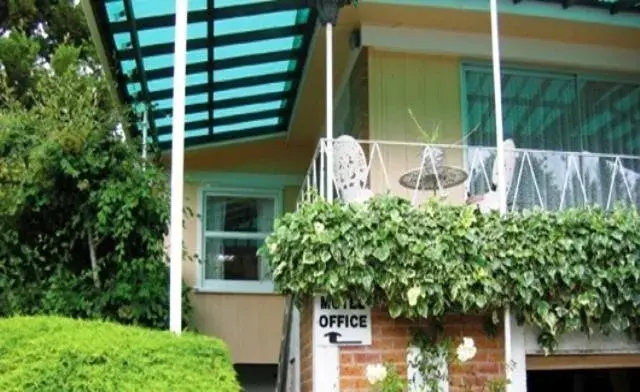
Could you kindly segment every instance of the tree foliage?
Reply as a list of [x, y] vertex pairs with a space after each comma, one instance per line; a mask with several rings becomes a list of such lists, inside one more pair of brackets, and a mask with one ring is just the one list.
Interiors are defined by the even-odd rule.
[[508, 305], [521, 321], [540, 328], [540, 345], [551, 351], [562, 334], [573, 331], [599, 332], [625, 331], [640, 337], [640, 216], [636, 210], [620, 208], [610, 211], [595, 209], [566, 210], [561, 212], [537, 211], [509, 214], [503, 218], [498, 213], [482, 214], [472, 206], [453, 206], [433, 201], [417, 208], [401, 198], [383, 196], [361, 205], [347, 205], [319, 200], [302, 205], [296, 212], [286, 215], [277, 222], [275, 230], [261, 250], [270, 262], [276, 287], [281, 292], [302, 298], [322, 293], [341, 303], [354, 296], [363, 304], [385, 306], [392, 317], [437, 318], [449, 313], [494, 314]]
[[165, 327], [168, 320], [168, 270], [165, 260], [164, 240], [168, 219], [168, 188], [165, 174], [162, 168], [142, 159], [135, 146], [125, 142], [115, 130], [125, 116], [123, 110], [115, 105], [102, 76], [83, 67], [80, 48], [64, 44], [56, 49], [50, 60], [51, 68], [33, 68], [29, 77], [34, 81], [32, 88], [19, 94], [8, 83], [7, 74], [3, 74], [5, 110], [0, 113], [0, 253], [0, 315], [52, 313], [76, 317], [96, 317], [154, 327]]
[[86, 20], [81, 8], [72, 0], [7, 0], [0, 2], [0, 46], [0, 62], [6, 73], [8, 85], [12, 87], [15, 95], [22, 98], [35, 86], [36, 81], [31, 71], [34, 67], [43, 65], [50, 61], [52, 55], [60, 45], [65, 44], [78, 48], [80, 59], [96, 67], [95, 56], [95, 50], [89, 39], [89, 32]]
[[89, 32], [85, 17], [81, 8], [77, 5], [78, 1], [72, 0], [7, 0], [0, 3], [0, 35], [4, 35], [7, 31], [20, 30], [26, 33], [28, 37], [33, 37], [40, 42], [40, 53], [48, 58], [62, 42], [66, 42], [76, 46], [84, 45], [89, 40]]

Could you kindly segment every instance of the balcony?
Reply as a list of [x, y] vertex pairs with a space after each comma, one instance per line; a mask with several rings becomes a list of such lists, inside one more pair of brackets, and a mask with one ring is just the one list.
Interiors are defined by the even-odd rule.
[[[310, 199], [314, 193], [327, 198], [330, 187], [335, 199], [350, 202], [364, 201], [373, 195], [387, 193], [408, 199], [415, 205], [435, 196], [449, 203], [476, 203], [483, 209], [497, 209], [497, 194], [494, 190], [497, 179], [497, 169], [494, 165], [497, 148], [456, 145], [443, 145], [385, 141], [357, 140], [347, 137], [334, 139], [333, 157], [328, 157], [327, 139], [320, 140], [300, 193], [299, 202]], [[505, 171], [508, 211], [516, 211], [538, 208], [553, 210], [598, 206], [608, 209], [617, 204], [640, 206], [640, 157], [582, 152], [548, 151], [510, 148], [505, 144]], [[334, 167], [331, 174], [333, 186], [328, 187], [328, 167]]]

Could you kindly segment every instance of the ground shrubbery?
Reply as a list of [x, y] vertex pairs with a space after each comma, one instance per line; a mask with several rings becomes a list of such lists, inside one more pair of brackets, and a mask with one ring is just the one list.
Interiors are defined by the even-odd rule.
[[188, 334], [178, 337], [170, 333], [95, 321], [81, 321], [56, 317], [17, 317], [0, 320], [0, 391], [7, 392], [27, 391], [50, 392], [100, 391], [135, 392], [146, 391], [161, 392], [165, 391], [178, 392], [200, 391], [235, 392], [240, 390], [227, 348], [221, 340]]

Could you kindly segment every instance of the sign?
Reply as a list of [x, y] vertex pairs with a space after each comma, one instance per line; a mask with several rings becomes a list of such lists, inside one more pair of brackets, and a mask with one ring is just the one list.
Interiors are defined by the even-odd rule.
[[315, 344], [322, 346], [354, 346], [371, 345], [372, 340], [371, 325], [371, 308], [366, 308], [356, 301], [350, 301], [340, 308], [334, 304], [325, 296], [317, 296], [314, 301], [314, 322], [313, 331]]

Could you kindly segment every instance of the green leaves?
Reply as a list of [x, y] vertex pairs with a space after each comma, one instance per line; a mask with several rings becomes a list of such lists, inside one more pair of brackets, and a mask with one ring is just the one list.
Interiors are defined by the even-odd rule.
[[[262, 250], [272, 265], [276, 286], [282, 291], [300, 296], [328, 293], [334, 298], [345, 299], [356, 292], [366, 304], [387, 306], [392, 317], [439, 317], [447, 313], [491, 312], [508, 304], [521, 319], [542, 329], [540, 340], [546, 350], [552, 350], [561, 334], [573, 331], [590, 332], [595, 326], [605, 333], [614, 330], [632, 332], [639, 328], [640, 306], [640, 217], [636, 210], [617, 208], [611, 211], [589, 209], [554, 212], [538, 210], [512, 214], [502, 217], [497, 214], [481, 214], [472, 207], [446, 205], [433, 200], [415, 209], [404, 199], [380, 195], [363, 205], [349, 205], [318, 200], [303, 205], [295, 212], [282, 217]], [[409, 304], [407, 292], [418, 286], [423, 294]]]
[[17, 92], [10, 92], [4, 97], [8, 109], [0, 111], [0, 248], [0, 316], [15, 314], [55, 313], [75, 317], [95, 317], [160, 328], [166, 327], [168, 319], [168, 269], [165, 262], [164, 239], [168, 226], [169, 191], [164, 169], [152, 161], [143, 161], [135, 143], [125, 143], [114, 133], [115, 125], [128, 117], [112, 102], [105, 79], [99, 74], [79, 74], [79, 49], [63, 45], [53, 54], [52, 67], [54, 72], [41, 74], [33, 90], [29, 91], [30, 103], [25, 105]]

